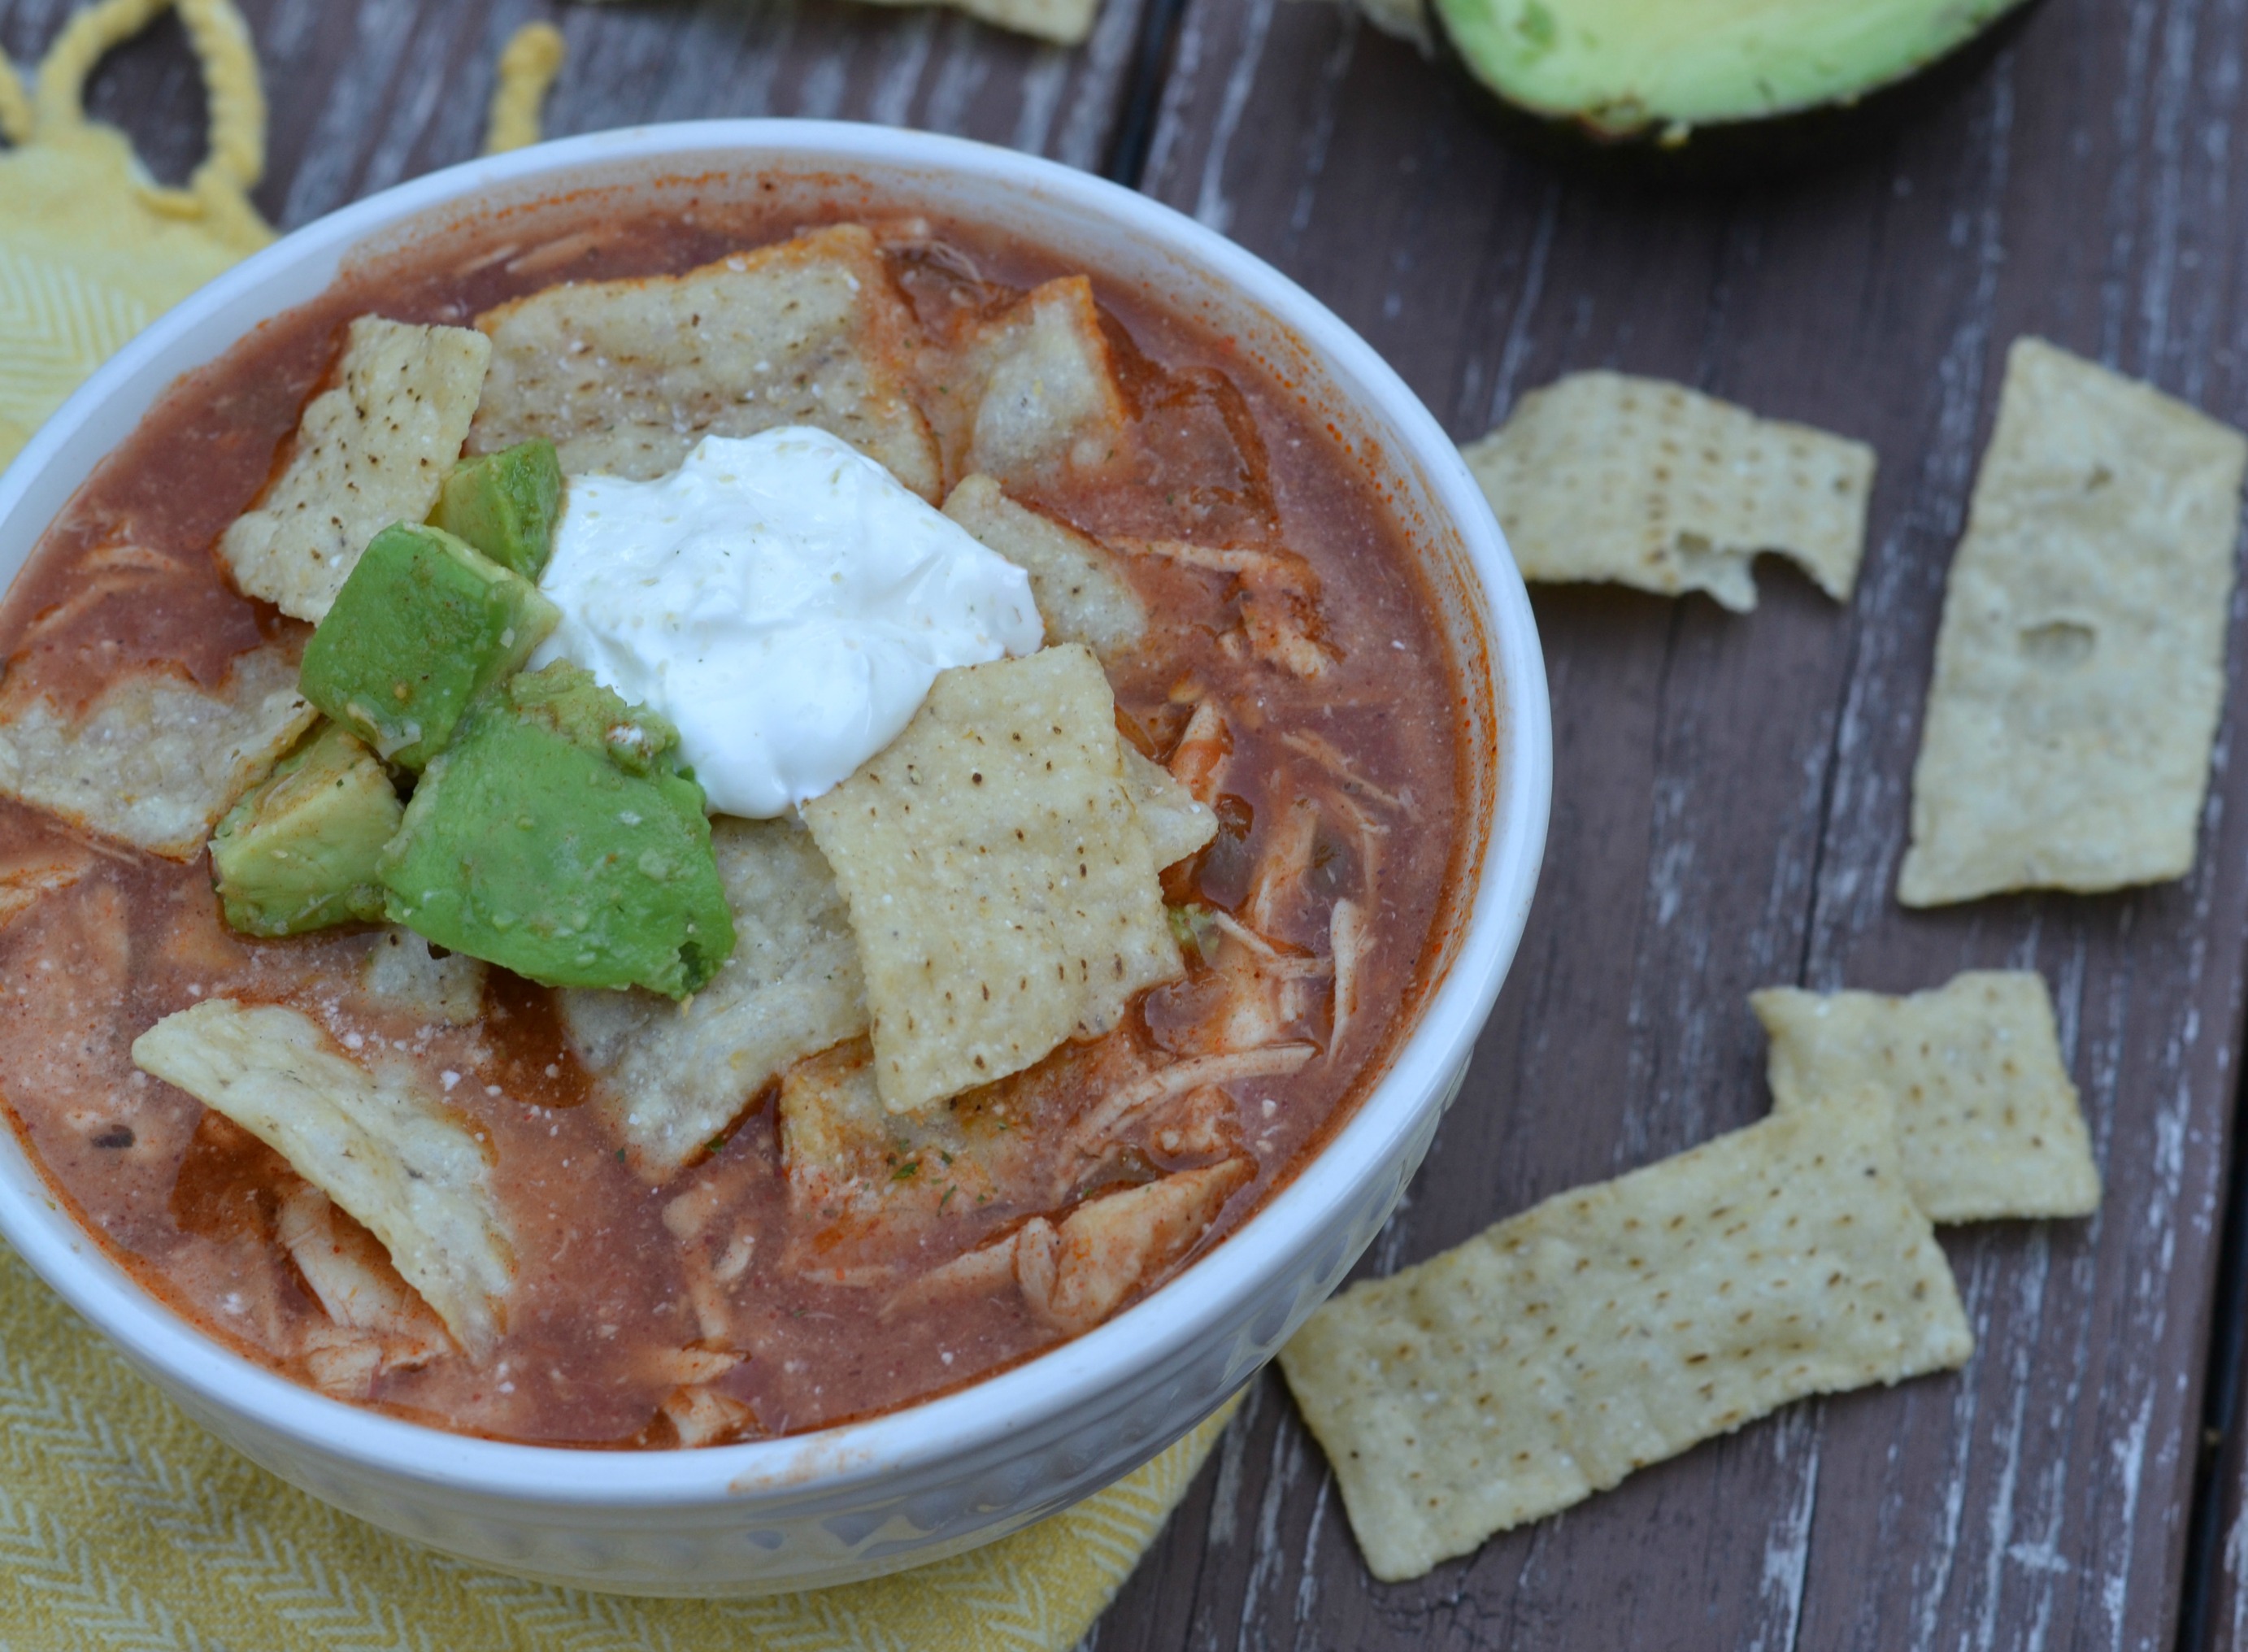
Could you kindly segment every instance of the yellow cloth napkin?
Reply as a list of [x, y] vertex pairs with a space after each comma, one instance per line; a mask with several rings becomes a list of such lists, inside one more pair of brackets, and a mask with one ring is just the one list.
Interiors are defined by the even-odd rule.
[[265, 1652], [331, 1652], [338, 1646], [511, 1652], [865, 1652], [880, 1648], [928, 1652], [1060, 1652], [1079, 1640], [1163, 1524], [1230, 1416], [1230, 1406], [1141, 1470], [1082, 1505], [984, 1549], [888, 1578], [812, 1593], [734, 1602], [641, 1600], [565, 1590], [494, 1573], [390, 1537], [288, 1487], [209, 1436], [134, 1374], [10, 1253], [0, 1249], [0, 1644], [15, 1652], [94, 1647], [240, 1648]]
[[81, 101], [86, 78], [102, 54], [166, 9], [172, 0], [105, 0], [75, 15], [53, 43], [28, 98], [11, 67], [0, 58], [0, 128], [14, 147], [0, 158], [0, 462], [10, 457], [78, 383], [155, 316], [273, 236], [247, 199], [264, 167], [264, 104], [253, 50], [239, 14], [227, 0], [178, 0], [180, 12], [206, 74], [210, 113], [209, 154], [183, 189], [154, 184], [120, 131], [87, 120]]
[[[391, 1538], [290, 1488], [216, 1442], [169, 1405], [0, 1247], [0, 1644], [12, 1652], [79, 1647], [238, 1647], [273, 1652], [350, 1646], [639, 1652], [649, 1648], [855, 1652], [869, 1648], [1060, 1650], [1079, 1641], [1162, 1525], [1230, 1414], [1230, 1407], [1134, 1475], [1071, 1511], [980, 1551], [870, 1583], [748, 1602], [641, 1601], [562, 1590], [487, 1572]], [[73, 17], [47, 55], [31, 97], [0, 58], [0, 131], [17, 147], [0, 155], [0, 461], [11, 456], [77, 383], [161, 311], [272, 237], [247, 198], [263, 167], [264, 103], [249, 33], [230, 0], [175, 0], [209, 81], [210, 154], [183, 189], [151, 183], [122, 134], [85, 119], [85, 79], [102, 53], [143, 26], [173, 0], [103, 0]], [[560, 38], [535, 24], [510, 43], [493, 99], [490, 148], [536, 141], [538, 105], [560, 62]]]

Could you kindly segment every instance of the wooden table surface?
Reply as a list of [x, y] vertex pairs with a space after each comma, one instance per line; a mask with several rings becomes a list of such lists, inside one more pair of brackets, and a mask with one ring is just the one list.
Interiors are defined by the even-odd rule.
[[[1598, 588], [1539, 591], [1558, 748], [1552, 850], [1520, 958], [1434, 1155], [1361, 1272], [1417, 1260], [1552, 1192], [1669, 1154], [1764, 1114], [1763, 1047], [1744, 995], [1768, 983], [1915, 990], [1969, 966], [2036, 967], [2051, 981], [2107, 1185], [2093, 1221], [1966, 1226], [1943, 1235], [1980, 1344], [1964, 1373], [1798, 1407], [1402, 1587], [1367, 1578], [1323, 1461], [1269, 1374], [1166, 1532], [1086, 1643], [1106, 1652], [1182, 1648], [2215, 1648], [2248, 1642], [2248, 1455], [2231, 1424], [2248, 1287], [2228, 1176], [2248, 936], [2248, 777], [2230, 761], [2244, 711], [2248, 599], [2234, 603], [2231, 690], [2197, 870], [2186, 881], [2112, 898], [2019, 897], [1909, 915], [1892, 898], [1936, 619], [2009, 339], [2035, 332], [2248, 425], [2248, 182], [2236, 183], [2248, 0], [2045, 0], [1883, 130], [1776, 183], [1686, 187], [1525, 151], [1456, 77], [1327, 5], [1269, 0], [1111, 0], [1082, 51], [1034, 46], [948, 14], [772, 0], [596, 7], [523, 0], [243, 0], [265, 63], [274, 128], [264, 209], [286, 225], [474, 150], [497, 49], [520, 22], [553, 17], [573, 54], [548, 111], [552, 133], [717, 113], [846, 116], [965, 133], [1116, 175], [1230, 235], [1309, 286], [1382, 351], [1457, 436], [1480, 435], [1526, 389], [1582, 366], [1648, 372], [1874, 442], [1881, 456], [1861, 590], [1846, 610], [1772, 560], [1754, 615]], [[184, 176], [200, 141], [202, 99], [177, 24], [166, 21], [103, 68], [92, 107], [134, 132], [159, 176]], [[0, 42], [22, 63], [45, 45], [71, 0], [15, 0], [0, 10]]]

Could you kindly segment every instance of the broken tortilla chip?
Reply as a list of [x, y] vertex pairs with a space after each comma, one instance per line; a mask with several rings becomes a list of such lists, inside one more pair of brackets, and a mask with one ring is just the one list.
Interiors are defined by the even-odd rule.
[[808, 833], [791, 820], [750, 821], [722, 817], [712, 823], [712, 849], [734, 922], [737, 948], [715, 977], [694, 997], [678, 1004], [651, 992], [579, 989], [561, 993], [563, 1012], [573, 1045], [595, 1080], [597, 1104], [643, 1175], [661, 1182], [682, 1167], [729, 1126], [760, 1090], [798, 1059], [865, 1032], [867, 1014], [855, 939], [834, 877]]
[[1160, 871], [1187, 858], [1211, 840], [1217, 831], [1217, 817], [1165, 769], [1148, 759], [1127, 744], [1123, 744], [1124, 778], [1148, 842], [1155, 866]]
[[555, 442], [563, 470], [648, 480], [673, 472], [705, 435], [743, 437], [786, 425], [812, 425], [848, 442], [934, 504], [942, 497], [942, 469], [935, 441], [895, 364], [908, 360], [916, 332], [873, 236], [862, 226], [841, 224], [726, 258], [682, 275], [554, 285], [477, 317], [493, 347], [492, 371], [469, 440], [475, 452], [492, 452], [538, 436]]
[[216, 694], [205, 691], [181, 675], [154, 670], [115, 680], [83, 711], [70, 715], [43, 696], [20, 701], [0, 710], [0, 792], [51, 810], [79, 825], [182, 862], [202, 852], [213, 824], [294, 744], [319, 715], [298, 693], [296, 651], [276, 643], [236, 656]]
[[2032, 338], [2012, 345], [1996, 422], [1949, 578], [1912, 795], [1909, 839], [1896, 890], [1902, 905], [1924, 908], [2030, 887], [2099, 891], [2180, 877], [2190, 869], [2224, 686], [2226, 634], [2247, 438], [2181, 402]]
[[1877, 1104], [1792, 1110], [1621, 1178], [1556, 1196], [1400, 1275], [1355, 1286], [1317, 1312], [1278, 1356], [1292, 1391], [1336, 1472], [1351, 1523], [1374, 1576], [1391, 1582], [1417, 1576], [1496, 1533], [1552, 1513], [1658, 1462], [1805, 1396], [1887, 1382], [1964, 1363], [1973, 1343], [1947, 1262], [1904, 1183], [1893, 1124]]
[[335, 387], [317, 396], [304, 412], [289, 462], [253, 506], [224, 531], [217, 552], [241, 590], [297, 618], [315, 622], [323, 618], [367, 545], [383, 527], [426, 518], [471, 426], [491, 353], [489, 340], [470, 329], [404, 324], [369, 315], [351, 323]]
[[1075, 644], [940, 674], [923, 708], [897, 740], [802, 812], [847, 900], [867, 983], [879, 1092], [891, 1111], [913, 1111], [1029, 1066], [1073, 1033], [1108, 1031], [1136, 991], [1184, 971], [1164, 914], [1153, 854], [1127, 786], [1111, 690], [1091, 650]]
[[782, 1080], [776, 1113], [782, 1170], [795, 1221], [782, 1265], [811, 1277], [894, 1258], [901, 1241], [946, 1221], [967, 1222], [1010, 1189], [1018, 1198], [1037, 1176], [1041, 1143], [1024, 1121], [988, 1108], [942, 1105], [913, 1114], [893, 1114], [883, 1105], [874, 1086], [871, 1052], [865, 1038], [855, 1038], [793, 1066]]
[[1757, 594], [1751, 563], [1762, 552], [1776, 552], [1797, 562], [1831, 598], [1848, 600], [1861, 560], [1875, 454], [1868, 445], [1792, 423], [1759, 419], [1744, 409], [1674, 384], [1602, 370], [1573, 374], [1525, 397], [1504, 424], [1463, 451], [1499, 519], [1524, 579], [1534, 581], [1614, 581], [1670, 596], [1700, 589], [1735, 612], [1753, 609]]
[[1905, 1176], [1916, 1203], [1935, 1223], [2086, 1215], [2098, 1209], [2101, 1184], [2078, 1095], [2062, 1060], [2050, 997], [2044, 978], [2034, 971], [1967, 971], [1939, 989], [1899, 997], [1854, 991], [1822, 995], [1785, 987], [1756, 991], [1749, 1001], [1771, 1038], [1769, 1073], [1776, 1112], [1876, 1095], [1893, 1110]]
[[471, 1025], [481, 1017], [488, 964], [463, 952], [437, 956], [426, 938], [401, 927], [391, 926], [377, 937], [361, 970], [362, 992], [382, 1010], [415, 1018], [424, 1026]]
[[1010, 500], [995, 480], [980, 473], [964, 479], [944, 502], [944, 513], [989, 549], [1029, 573], [1047, 643], [1083, 642], [1107, 663], [1140, 641], [1147, 632], [1148, 611], [1114, 556], [1097, 542], [1039, 512]]
[[403, 1064], [372, 1071], [345, 1056], [322, 1028], [298, 1010], [213, 998], [161, 1019], [133, 1043], [133, 1059], [140, 1069], [183, 1090], [258, 1137], [380, 1241], [400, 1276], [427, 1302], [471, 1358], [483, 1359], [500, 1334], [500, 1303], [512, 1282], [512, 1252], [481, 1140]]
[[1099, 470], [1123, 454], [1130, 415], [1088, 279], [1081, 275], [1051, 280], [1031, 291], [990, 326], [968, 353], [968, 372], [978, 387], [968, 461], [970, 468], [1003, 482], [1033, 479], [1058, 469]]

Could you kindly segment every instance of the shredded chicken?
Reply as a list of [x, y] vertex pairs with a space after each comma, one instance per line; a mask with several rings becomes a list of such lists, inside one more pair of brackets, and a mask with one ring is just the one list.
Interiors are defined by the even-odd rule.
[[1298, 1071], [1317, 1053], [1316, 1046], [1307, 1042], [1292, 1042], [1253, 1049], [1197, 1057], [1173, 1064], [1132, 1085], [1114, 1091], [1073, 1128], [1071, 1136], [1081, 1155], [1098, 1158], [1107, 1142], [1126, 1121], [1153, 1104], [1205, 1086], [1218, 1086], [1254, 1078], [1280, 1076]]
[[1281, 736], [1282, 744], [1319, 763], [1354, 796], [1364, 796], [1395, 812], [1408, 806], [1405, 799], [1367, 779], [1341, 751], [1323, 737], [1310, 730], [1289, 730]]
[[745, 1355], [730, 1351], [689, 1347], [675, 1348], [655, 1348], [648, 1351], [642, 1361], [645, 1374], [655, 1382], [668, 1381], [682, 1386], [712, 1382], [741, 1364]]
[[1250, 652], [1258, 659], [1306, 679], [1319, 679], [1333, 668], [1334, 658], [1320, 640], [1319, 579], [1305, 558], [1284, 550], [1235, 546], [1210, 547], [1175, 539], [1120, 538], [1110, 542], [1115, 549], [1162, 558], [1207, 571], [1234, 575], [1242, 593], [1242, 628]]
[[379, 1242], [358, 1224], [339, 1217], [326, 1193], [301, 1182], [278, 1206], [277, 1235], [331, 1323], [310, 1327], [305, 1335], [305, 1364], [318, 1387], [339, 1398], [366, 1398], [376, 1379], [391, 1370], [419, 1367], [448, 1352], [449, 1338], [434, 1314], [396, 1272]]
[[1231, 1193], [1253, 1177], [1254, 1164], [1243, 1157], [1176, 1174], [1148, 1184], [1086, 1201], [1056, 1226], [1039, 1220], [1018, 1231], [1016, 1272], [1025, 1301], [1035, 1316], [1057, 1329], [1073, 1335], [1103, 1322], [1130, 1296], [1148, 1286], [1193, 1248]]
[[1241, 916], [1251, 929], [1269, 934], [1279, 928], [1283, 914], [1303, 895], [1304, 881], [1312, 867], [1319, 817], [1317, 806], [1307, 799], [1297, 798], [1269, 837], [1252, 876]]
[[1215, 802], [1232, 751], [1232, 741], [1226, 720], [1212, 701], [1204, 698], [1196, 707], [1169, 761], [1169, 773], [1198, 801], [1208, 806]]
[[669, 1421], [682, 1447], [693, 1448], [721, 1443], [759, 1432], [755, 1409], [748, 1402], [699, 1385], [685, 1385], [674, 1391], [660, 1406], [660, 1414]]
[[1159, 1151], [1172, 1157], [1231, 1156], [1237, 1148], [1235, 1110], [1230, 1097], [1218, 1086], [1203, 1086], [1181, 1094], [1156, 1122], [1152, 1139]]
[[1332, 1062], [1341, 1051], [1358, 1010], [1358, 985], [1361, 966], [1373, 946], [1373, 937], [1362, 909], [1354, 901], [1339, 900], [1331, 911], [1330, 932], [1334, 984], [1333, 1020], [1327, 1055]]
[[1223, 910], [1213, 908], [1210, 916], [1219, 931], [1245, 948], [1255, 959], [1259, 970], [1269, 976], [1290, 978], [1326, 977], [1333, 971], [1330, 960], [1295, 949], [1287, 949], [1252, 929]]
[[1035, 1216], [1014, 1231], [924, 1275], [884, 1306], [884, 1313], [990, 1294], [1012, 1280], [1035, 1318], [1064, 1333], [1077, 1334], [1101, 1323], [1129, 1298], [1150, 1285], [1195, 1246], [1233, 1192], [1254, 1178], [1254, 1162], [1238, 1155], [1211, 1165], [1173, 1174], [1153, 1182], [1090, 1198], [1058, 1222]]

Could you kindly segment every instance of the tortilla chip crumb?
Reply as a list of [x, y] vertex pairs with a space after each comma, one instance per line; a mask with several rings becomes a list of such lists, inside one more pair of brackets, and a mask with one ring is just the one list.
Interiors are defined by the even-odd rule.
[[1797, 562], [1826, 594], [1847, 602], [1861, 562], [1875, 456], [1871, 447], [1798, 424], [1772, 421], [1676, 384], [1602, 370], [1573, 374], [1525, 396], [1504, 425], [1463, 450], [1500, 521], [1523, 577], [1532, 581], [1614, 581], [1670, 596], [1699, 589], [1735, 612], [1752, 610], [1758, 597], [1751, 565], [1757, 553], [1774, 551]]
[[1772, 1038], [1768, 1068], [1776, 1112], [1876, 1096], [1894, 1112], [1905, 1175], [1916, 1202], [1933, 1222], [2086, 1216], [2098, 1209], [2101, 1187], [2076, 1090], [2061, 1059], [2054, 1014], [2046, 981], [2035, 971], [1967, 971], [1940, 989], [1898, 997], [1859, 991], [1821, 995], [1785, 987], [1752, 993], [1750, 1004]]
[[1353, 1527], [1374, 1576], [1391, 1582], [1417, 1576], [1496, 1533], [1558, 1511], [1628, 1476], [1807, 1395], [1885, 1383], [1963, 1364], [1973, 1342], [1946, 1259], [1907, 1189], [1892, 1121], [1877, 1102], [1794, 1109], [1622, 1177], [1558, 1196], [1398, 1276], [1355, 1286], [1319, 1310], [1278, 1356], [1305, 1418], [1334, 1467]]

